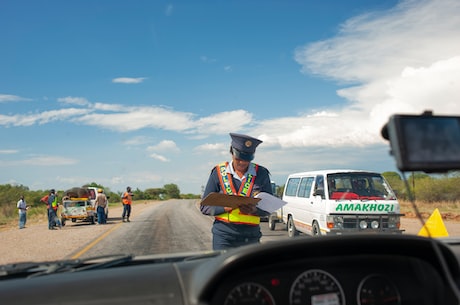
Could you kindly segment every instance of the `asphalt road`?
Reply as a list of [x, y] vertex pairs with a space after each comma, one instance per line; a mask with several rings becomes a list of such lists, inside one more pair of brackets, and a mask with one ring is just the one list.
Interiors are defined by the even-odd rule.
[[[211, 239], [210, 235], [211, 219], [201, 214], [195, 204], [196, 200], [170, 200], [147, 207], [143, 210], [141, 214], [131, 219], [131, 222], [119, 223], [104, 235], [101, 236], [92, 247], [83, 253], [80, 257], [84, 258], [112, 254], [128, 254], [141, 255], [165, 253], [171, 253], [206, 250], [211, 249]], [[133, 210], [137, 207], [133, 205]]]
[[[113, 254], [130, 254], [139, 255], [201, 251], [212, 249], [212, 242], [211, 229], [213, 218], [202, 214], [199, 210], [196, 200], [171, 200], [150, 206], [144, 209], [141, 214], [132, 219], [129, 223], [119, 223], [90, 244], [74, 255], [83, 258]], [[280, 224], [275, 231], [270, 231], [266, 222], [261, 224], [263, 236], [261, 243], [288, 237], [286, 232]]]
[[[128, 223], [121, 222], [121, 218], [110, 218], [114, 226], [99, 236], [90, 244], [78, 250], [73, 256], [83, 258], [114, 254], [129, 254], [140, 255], [203, 251], [212, 250], [211, 235], [211, 229], [213, 218], [200, 213], [197, 200], [169, 200], [146, 207]], [[261, 222], [261, 228], [263, 236], [261, 240], [262, 243], [289, 238], [283, 224], [278, 223], [274, 231], [269, 230], [267, 222]], [[417, 220], [413, 219], [414, 228], [405, 232], [416, 235], [421, 226]], [[413, 225], [406, 221], [405, 224], [412, 227]]]
[[[174, 253], [186, 251], [192, 251], [211, 250], [211, 225], [214, 218], [200, 214], [196, 200], [169, 200], [164, 202], [157, 201], [134, 204], [131, 223], [121, 223], [121, 205], [110, 207], [108, 225], [92, 225], [86, 222], [69, 223], [60, 230], [48, 230], [46, 221], [36, 223], [28, 222], [26, 229], [20, 230], [15, 226], [0, 231], [0, 239], [2, 243], [0, 250], [0, 264], [27, 261], [38, 261], [71, 258], [83, 258], [118, 253], [141, 255], [156, 253]], [[276, 231], [269, 231], [267, 222], [261, 222], [262, 236], [262, 243], [289, 237], [282, 224], [276, 224]], [[418, 219], [402, 217], [402, 226], [406, 234], [417, 234], [422, 227]], [[445, 221], [445, 225], [450, 236], [460, 236], [460, 222]]]

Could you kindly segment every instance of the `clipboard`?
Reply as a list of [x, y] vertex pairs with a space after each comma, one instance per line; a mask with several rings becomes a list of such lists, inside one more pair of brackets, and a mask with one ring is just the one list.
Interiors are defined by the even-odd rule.
[[261, 200], [258, 204], [258, 208], [259, 208], [267, 212], [272, 213], [287, 204], [288, 203], [284, 201], [277, 197], [265, 192], [260, 192], [254, 197], [261, 199]]
[[237, 195], [228, 195], [222, 193], [212, 192], [205, 197], [200, 203], [200, 205], [207, 206], [214, 206], [231, 207], [235, 209], [244, 204], [252, 204], [256, 205], [261, 199], [259, 198], [239, 196]]

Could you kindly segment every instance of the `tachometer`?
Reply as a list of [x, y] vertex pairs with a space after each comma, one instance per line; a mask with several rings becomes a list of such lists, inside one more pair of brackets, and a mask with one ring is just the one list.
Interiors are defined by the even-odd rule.
[[275, 305], [273, 297], [269, 291], [266, 288], [259, 284], [250, 282], [246, 282], [238, 285], [232, 289], [225, 299], [224, 305], [240, 304], [263, 305]]
[[340, 284], [334, 276], [327, 272], [319, 269], [313, 269], [304, 272], [297, 277], [291, 287], [290, 294], [290, 305], [345, 305], [345, 298], [343, 290]]
[[359, 305], [375, 305], [373, 304], [397, 305], [401, 304], [400, 297], [399, 293], [394, 284], [388, 279], [382, 276], [378, 275], [370, 275], [362, 280], [359, 286], [358, 291], [357, 300]]

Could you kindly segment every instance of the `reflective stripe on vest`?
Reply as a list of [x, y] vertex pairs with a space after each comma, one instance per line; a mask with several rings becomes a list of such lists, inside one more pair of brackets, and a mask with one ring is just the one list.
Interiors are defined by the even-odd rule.
[[55, 210], [57, 210], [58, 206], [57, 195], [56, 197], [55, 195], [54, 200], [51, 204], [52, 208]]
[[[225, 194], [232, 195], [236, 194], [242, 196], [249, 197], [251, 193], [255, 180], [256, 175], [249, 174], [243, 181], [240, 188], [238, 194], [233, 184], [231, 173], [227, 173], [228, 162], [224, 162], [216, 166], [217, 171], [222, 190]], [[226, 212], [215, 216], [215, 218], [221, 221], [229, 223], [241, 224], [256, 225], [260, 224], [260, 216], [250, 215], [244, 214], [240, 212], [240, 209], [234, 209], [230, 212]], [[258, 165], [254, 163], [252, 163], [249, 165], [254, 167], [257, 174]]]

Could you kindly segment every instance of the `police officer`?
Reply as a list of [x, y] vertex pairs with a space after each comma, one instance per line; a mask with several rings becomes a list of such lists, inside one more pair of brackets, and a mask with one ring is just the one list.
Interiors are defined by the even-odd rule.
[[[272, 194], [270, 174], [267, 168], [252, 162], [256, 148], [263, 141], [246, 135], [234, 133], [230, 133], [231, 139], [230, 153], [232, 157], [231, 162], [224, 162], [215, 166], [212, 170], [203, 195], [203, 199], [212, 192], [218, 192], [230, 195], [236, 195], [252, 197], [259, 192], [264, 192]], [[212, 206], [200, 206], [201, 212], [206, 215], [214, 216], [215, 218], [212, 229], [213, 239], [213, 250], [219, 250], [236, 247], [259, 242], [262, 235], [260, 228], [260, 216], [267, 216], [268, 213], [256, 207], [255, 205], [248, 204], [246, 205], [241, 205], [236, 210], [230, 207]]]

